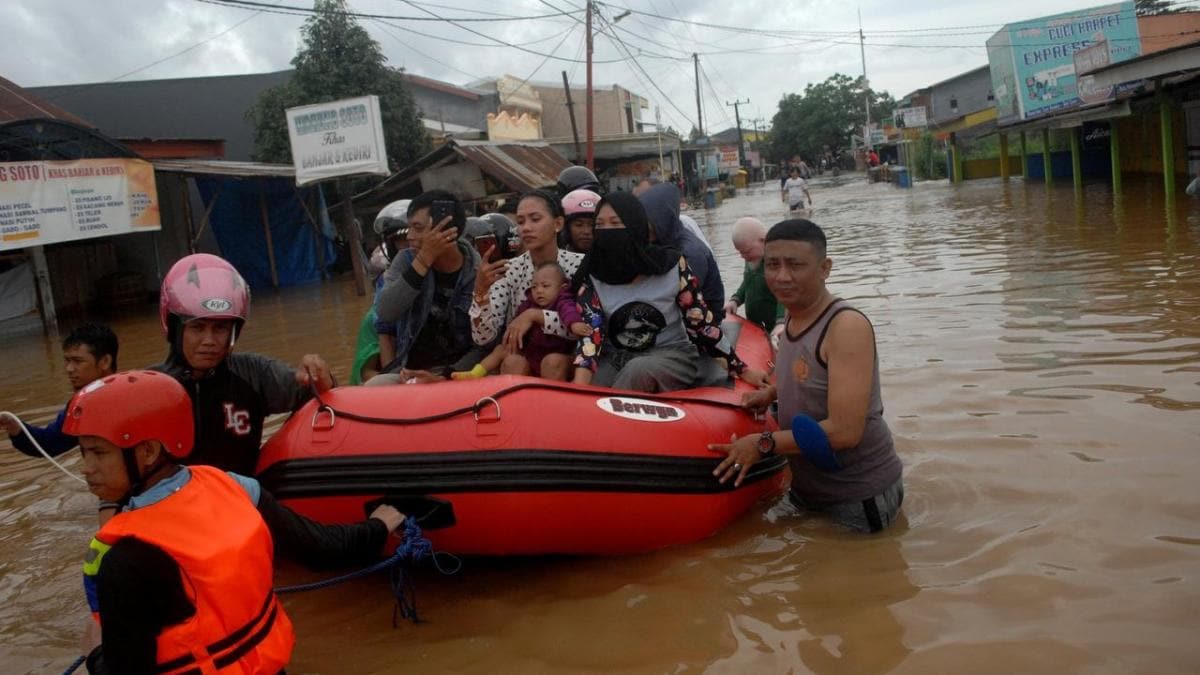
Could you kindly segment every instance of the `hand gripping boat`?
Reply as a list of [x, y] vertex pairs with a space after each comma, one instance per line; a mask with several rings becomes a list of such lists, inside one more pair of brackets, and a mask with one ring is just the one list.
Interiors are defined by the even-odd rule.
[[[454, 524], [428, 533], [437, 551], [487, 555], [563, 554], [629, 554], [705, 539], [737, 518], [759, 500], [783, 492], [786, 460], [776, 455], [756, 463], [740, 488], [719, 484], [711, 473], [722, 457], [705, 446], [775, 427], [739, 408], [744, 382], [737, 389], [703, 388], [660, 394], [645, 394], [513, 376], [495, 376], [475, 380], [388, 387], [342, 387], [325, 393], [296, 412], [263, 448], [258, 473], [264, 487], [295, 510], [323, 522], [351, 522], [363, 518], [364, 504], [382, 496], [439, 498], [452, 504]], [[770, 352], [763, 331], [744, 323], [736, 349], [752, 368], [765, 369]]]

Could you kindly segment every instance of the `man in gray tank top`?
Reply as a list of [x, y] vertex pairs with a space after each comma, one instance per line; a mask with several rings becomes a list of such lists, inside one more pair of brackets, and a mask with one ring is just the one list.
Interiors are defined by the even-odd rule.
[[713, 473], [722, 483], [732, 479], [739, 485], [755, 461], [776, 452], [787, 454], [793, 475], [786, 506], [822, 512], [841, 524], [866, 532], [878, 532], [894, 522], [903, 498], [902, 468], [883, 414], [874, 331], [867, 317], [844, 301], [833, 296], [825, 286], [833, 262], [827, 256], [824, 231], [808, 220], [794, 219], [777, 223], [766, 235], [764, 266], [767, 285], [788, 314], [785, 334], [781, 340], [775, 366], [776, 384], [746, 395], [742, 403], [749, 409], [762, 410], [778, 399], [780, 432], [765, 432], [708, 448], [728, 454]]

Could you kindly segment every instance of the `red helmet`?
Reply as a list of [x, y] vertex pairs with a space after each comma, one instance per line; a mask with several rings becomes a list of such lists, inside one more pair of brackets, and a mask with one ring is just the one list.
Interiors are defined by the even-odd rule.
[[63, 432], [73, 436], [97, 436], [121, 448], [129, 448], [149, 439], [161, 442], [168, 453], [177, 458], [187, 457], [193, 449], [194, 431], [191, 401], [183, 386], [171, 376], [163, 373], [142, 370], [119, 373], [97, 380], [78, 391], [69, 403], [63, 424]]
[[561, 202], [566, 218], [569, 219], [573, 216], [593, 216], [601, 199], [600, 195], [588, 189], [578, 189], [570, 192], [563, 197]]
[[181, 259], [174, 264], [163, 279], [160, 295], [160, 322], [164, 335], [170, 336], [170, 316], [176, 316], [183, 322], [195, 319], [231, 319], [236, 321], [239, 329], [248, 317], [250, 298], [249, 288], [242, 277], [230, 263], [219, 257], [208, 254], [192, 254]]

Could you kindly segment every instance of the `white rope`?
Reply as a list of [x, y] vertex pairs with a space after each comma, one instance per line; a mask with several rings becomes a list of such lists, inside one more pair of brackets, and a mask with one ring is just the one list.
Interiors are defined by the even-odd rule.
[[57, 461], [42, 448], [35, 437], [30, 433], [28, 427], [20, 419], [17, 415], [7, 411], [0, 411], [0, 417], [6, 416], [17, 422], [26, 436], [33, 446], [43, 456], [66, 475], [86, 485], [88, 484], [85, 479], [69, 470]]

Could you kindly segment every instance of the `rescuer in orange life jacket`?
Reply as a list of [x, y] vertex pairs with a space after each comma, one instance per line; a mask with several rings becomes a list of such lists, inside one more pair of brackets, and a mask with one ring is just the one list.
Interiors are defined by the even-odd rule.
[[254, 479], [202, 465], [183, 466], [180, 462], [192, 451], [194, 434], [191, 403], [185, 389], [169, 375], [152, 371], [130, 371], [99, 379], [80, 390], [68, 404], [63, 432], [78, 437], [88, 489], [103, 501], [118, 502], [119, 512], [105, 523], [93, 539], [84, 565], [84, 587], [96, 622], [89, 622], [88, 671], [94, 673], [229, 672], [272, 675], [281, 671], [289, 661], [294, 641], [292, 626], [272, 589], [274, 551], [313, 567], [371, 560], [379, 554], [389, 534], [404, 522], [406, 516], [391, 505], [379, 505], [364, 522], [322, 526], [277, 503]]

